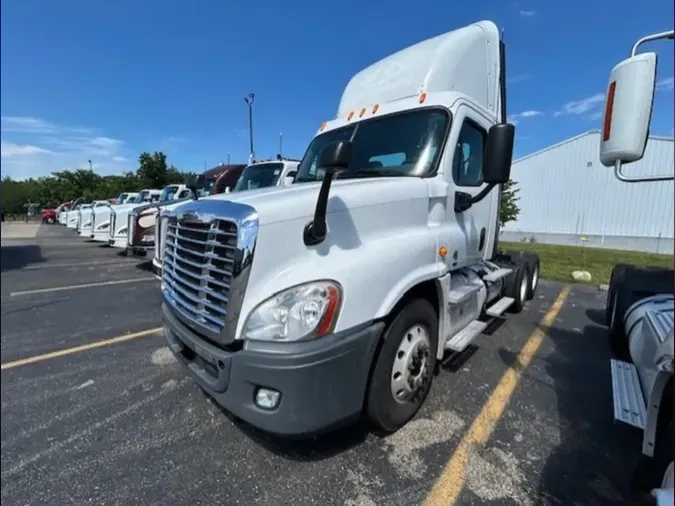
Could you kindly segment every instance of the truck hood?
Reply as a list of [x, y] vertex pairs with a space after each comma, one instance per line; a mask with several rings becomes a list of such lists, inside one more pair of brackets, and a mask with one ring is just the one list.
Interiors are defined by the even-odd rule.
[[115, 213], [127, 213], [136, 208], [139, 207], [146, 205], [146, 204], [131, 203], [129, 204], [122, 204], [110, 206]]
[[[261, 225], [294, 220], [304, 218], [308, 219], [313, 216], [321, 182], [299, 183], [289, 186], [271, 187], [211, 196], [207, 199], [215, 204], [219, 201], [237, 202], [255, 207]], [[393, 177], [389, 178], [336, 180], [331, 187], [327, 211], [329, 213], [341, 212], [362, 207], [376, 206], [380, 204], [424, 198], [428, 198], [429, 188], [424, 179], [414, 177]], [[190, 206], [208, 198], [197, 201], [190, 201], [177, 206], [188, 210]]]

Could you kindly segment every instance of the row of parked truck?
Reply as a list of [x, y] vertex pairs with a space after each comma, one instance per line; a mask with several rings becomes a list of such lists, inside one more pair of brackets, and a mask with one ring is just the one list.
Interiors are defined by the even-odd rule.
[[114, 248], [125, 250], [128, 255], [144, 256], [155, 249], [155, 217], [160, 209], [195, 198], [224, 193], [230, 193], [272, 186], [286, 186], [293, 183], [299, 161], [278, 156], [275, 160], [260, 161], [249, 165], [240, 164], [222, 165], [206, 171], [193, 181], [182, 184], [170, 184], [161, 189], [143, 189], [137, 192], [124, 192], [111, 201], [101, 200], [85, 203], [81, 199], [63, 204], [56, 209], [55, 218], [62, 225], [75, 230], [80, 237], [109, 245]]
[[[521, 309], [536, 294], [540, 263], [536, 255], [500, 249], [498, 240], [501, 185], [509, 180], [515, 129], [506, 115], [505, 45], [494, 22], [482, 21], [432, 38], [398, 52], [355, 74], [344, 89], [336, 118], [322, 124], [301, 161], [266, 162], [247, 166], [232, 191], [218, 187], [219, 176], [207, 175], [189, 184], [120, 195], [119, 202], [81, 204], [59, 219], [85, 236], [133, 251], [155, 247], [153, 263], [161, 280], [163, 328], [169, 347], [198, 385], [222, 407], [255, 427], [288, 437], [312, 434], [364, 419], [379, 432], [392, 433], [408, 422], [422, 405], [442, 360], [463, 352], [491, 323]], [[644, 430], [643, 457], [635, 473], [635, 486], [658, 505], [673, 503], [673, 270], [644, 270], [624, 265], [615, 267], [608, 295], [607, 318], [616, 358], [611, 360], [615, 418]], [[623, 181], [640, 182], [623, 174], [622, 165], [641, 159], [647, 142], [656, 74], [656, 54], [636, 52], [642, 42], [673, 38], [672, 31], [639, 40], [630, 57], [611, 71], [599, 158]], [[265, 184], [255, 183], [253, 175], [267, 170]]]

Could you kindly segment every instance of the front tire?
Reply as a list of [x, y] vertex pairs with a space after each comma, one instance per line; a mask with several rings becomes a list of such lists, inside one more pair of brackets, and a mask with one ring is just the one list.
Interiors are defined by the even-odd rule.
[[438, 315], [430, 302], [425, 299], [418, 298], [410, 301], [399, 311], [384, 333], [383, 342], [375, 364], [368, 390], [365, 414], [377, 433], [394, 433], [415, 416], [429, 392], [436, 364], [436, 353], [438, 342]]

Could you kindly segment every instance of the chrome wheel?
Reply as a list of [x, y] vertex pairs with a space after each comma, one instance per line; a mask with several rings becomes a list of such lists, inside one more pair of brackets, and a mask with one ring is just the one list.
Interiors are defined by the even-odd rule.
[[423, 391], [423, 387], [430, 379], [431, 372], [429, 366], [431, 350], [429, 334], [428, 330], [418, 323], [406, 331], [396, 353], [392, 370], [390, 382], [391, 392], [394, 398], [399, 402], [404, 403], [414, 399], [418, 392]]
[[539, 267], [536, 263], [533, 267], [532, 276], [530, 286], [530, 291], [533, 295], [534, 294], [538, 285], [538, 273]]
[[524, 303], [527, 299], [528, 281], [527, 276], [523, 275], [519, 290], [520, 300]]

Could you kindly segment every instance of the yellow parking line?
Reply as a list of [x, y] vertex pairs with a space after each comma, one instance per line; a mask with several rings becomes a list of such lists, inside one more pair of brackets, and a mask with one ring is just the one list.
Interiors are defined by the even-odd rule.
[[160, 332], [163, 328], [161, 327], [151, 329], [107, 339], [69, 348], [30, 357], [2, 364], [1, 363], [0, 370], [4, 370], [35, 363], [59, 357], [70, 355], [84, 351], [90, 350], [115, 344], [135, 339]]
[[552, 325], [563, 306], [570, 292], [570, 286], [565, 286], [537, 328], [530, 336], [518, 354], [514, 363], [506, 371], [486, 403], [466, 434], [460, 442], [425, 501], [425, 506], [450, 506], [455, 504], [464, 486], [467, 464], [471, 451], [477, 446], [484, 445], [489, 439], [493, 432], [518, 384], [524, 370], [530, 363], [541, 345], [547, 330]]
[[10, 296], [16, 296], [63, 291], [94, 287], [133, 283], [147, 281], [153, 281], [157, 279], [154, 276], [152, 277], [134, 278], [130, 279], [111, 281], [73, 285], [40, 289], [12, 292], [11, 291]]

